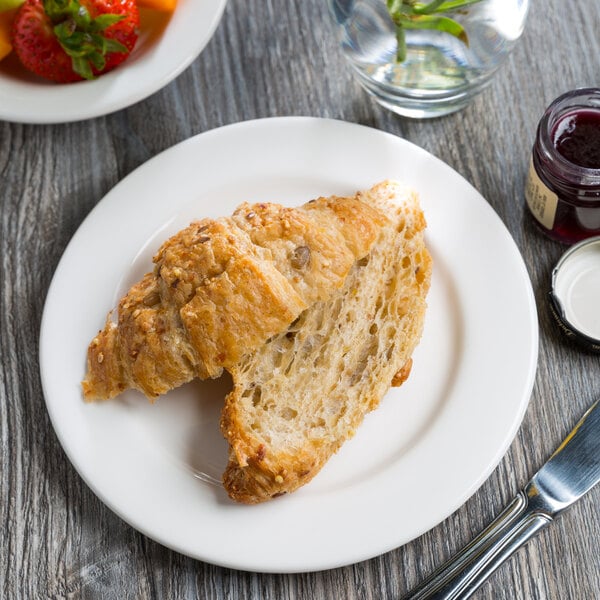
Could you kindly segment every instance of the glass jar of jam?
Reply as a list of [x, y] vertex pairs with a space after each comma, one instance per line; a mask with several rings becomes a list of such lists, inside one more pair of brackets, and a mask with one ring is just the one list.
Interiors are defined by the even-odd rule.
[[569, 244], [600, 234], [600, 88], [585, 88], [569, 92], [556, 99], [547, 109], [539, 123], [532, 153], [525, 193], [527, 206], [541, 230], [552, 239]]

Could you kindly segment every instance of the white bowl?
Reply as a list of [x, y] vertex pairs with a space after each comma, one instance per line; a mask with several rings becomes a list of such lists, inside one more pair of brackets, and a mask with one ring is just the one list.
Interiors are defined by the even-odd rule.
[[146, 98], [169, 83], [191, 64], [210, 40], [221, 18], [227, 0], [179, 0], [175, 11], [171, 14], [141, 9], [140, 36], [131, 56], [118, 68], [94, 80], [67, 84], [58, 84], [44, 80], [26, 71], [20, 64], [14, 53], [0, 62], [0, 119], [25, 123], [56, 123], [77, 121], [108, 114], [131, 105]]

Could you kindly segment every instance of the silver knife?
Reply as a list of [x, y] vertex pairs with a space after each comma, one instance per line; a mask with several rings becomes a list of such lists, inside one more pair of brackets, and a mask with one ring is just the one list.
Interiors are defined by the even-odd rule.
[[596, 401], [589, 409], [549, 459], [498, 518], [456, 556], [437, 570], [404, 600], [462, 600], [470, 597], [485, 580], [492, 573], [521, 546], [542, 529], [549, 525], [563, 511], [593, 488], [600, 479], [600, 401]]

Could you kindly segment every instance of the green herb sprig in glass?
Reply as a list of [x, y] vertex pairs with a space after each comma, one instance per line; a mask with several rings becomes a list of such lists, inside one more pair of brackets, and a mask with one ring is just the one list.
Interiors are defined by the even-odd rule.
[[396, 35], [398, 44], [396, 60], [402, 63], [406, 58], [407, 51], [405, 33], [406, 29], [431, 29], [446, 32], [456, 37], [468, 45], [468, 40], [466, 32], [460, 23], [442, 13], [458, 9], [482, 0], [435, 0], [426, 3], [415, 0], [386, 0], [388, 11], [392, 18], [396, 27]]

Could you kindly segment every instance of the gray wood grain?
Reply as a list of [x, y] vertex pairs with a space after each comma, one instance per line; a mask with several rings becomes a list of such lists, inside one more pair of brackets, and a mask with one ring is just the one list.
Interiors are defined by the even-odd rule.
[[[600, 77], [600, 2], [533, 1], [525, 36], [492, 85], [464, 112], [427, 122], [400, 119], [371, 102], [351, 78], [334, 41], [324, 1], [230, 0], [222, 21], [203, 54], [170, 85], [134, 106], [102, 118], [64, 125], [38, 126], [0, 122], [0, 545], [0, 597], [10, 599], [180, 599], [397, 599], [462, 546], [496, 515], [544, 461], [586, 407], [596, 398], [600, 383], [599, 357], [582, 351], [563, 339], [549, 316], [545, 299], [550, 269], [564, 248], [540, 236], [523, 211], [523, 185], [533, 136], [541, 113], [552, 99], [573, 87], [598, 85]], [[335, 570], [297, 575], [268, 575], [233, 571], [196, 561], [165, 548], [132, 529], [105, 507], [75, 473], [58, 443], [45, 408], [38, 371], [38, 335], [45, 296], [55, 268], [66, 245], [86, 215], [117, 182], [149, 158], [192, 135], [232, 122], [276, 115], [314, 115], [361, 123], [400, 135], [430, 151], [458, 171], [486, 197], [508, 227], [524, 257], [538, 301], [541, 340], [539, 366], [534, 392], [521, 429], [494, 473], [462, 507], [437, 527], [405, 546], [368, 561]], [[592, 492], [503, 566], [475, 596], [478, 600], [587, 600], [600, 597], [600, 488]]]

